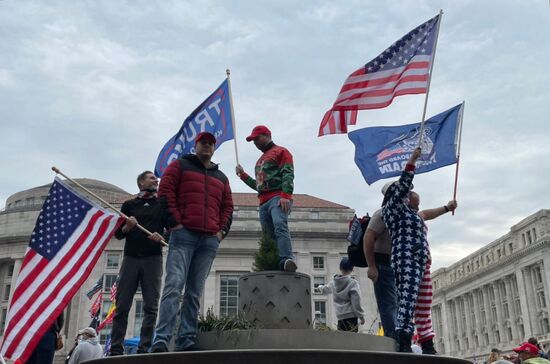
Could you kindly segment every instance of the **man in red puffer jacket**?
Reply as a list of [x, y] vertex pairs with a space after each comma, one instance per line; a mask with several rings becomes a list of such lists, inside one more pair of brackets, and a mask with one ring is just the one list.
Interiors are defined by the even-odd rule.
[[204, 285], [220, 243], [228, 233], [232, 220], [233, 204], [231, 191], [227, 177], [211, 160], [215, 147], [216, 140], [213, 134], [206, 132], [198, 133], [195, 142], [195, 155], [186, 155], [170, 164], [165, 171], [160, 183], [158, 198], [165, 214], [170, 233], [165, 282], [160, 304], [159, 315], [152, 352], [166, 352], [175, 326], [177, 313], [180, 308], [179, 301], [182, 291], [185, 288], [181, 312], [181, 320], [175, 343], [175, 351], [194, 350], [194, 340], [197, 332], [199, 301], [204, 289]]

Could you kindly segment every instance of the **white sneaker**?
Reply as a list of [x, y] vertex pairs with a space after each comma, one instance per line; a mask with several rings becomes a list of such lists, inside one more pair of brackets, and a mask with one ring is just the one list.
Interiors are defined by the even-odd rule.
[[284, 263], [284, 271], [287, 272], [296, 272], [297, 268], [297, 266], [295, 262], [291, 259], [287, 259]]

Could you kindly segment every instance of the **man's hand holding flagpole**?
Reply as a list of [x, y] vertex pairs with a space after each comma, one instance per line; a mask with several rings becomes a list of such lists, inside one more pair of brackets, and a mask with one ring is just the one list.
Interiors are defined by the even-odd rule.
[[[57, 167], [53, 166], [51, 169], [57, 174], [59, 174], [79, 187], [100, 201], [108, 207], [123, 217], [128, 221], [132, 218], [123, 213], [118, 209], [108, 202], [103, 199], [99, 196], [76, 181], [66, 175], [60, 171]], [[149, 237], [158, 235], [157, 233], [153, 233], [148, 230], [136, 222], [135, 227], [136, 227], [148, 235]], [[165, 240], [161, 236], [159, 243], [164, 246], [168, 246]]]

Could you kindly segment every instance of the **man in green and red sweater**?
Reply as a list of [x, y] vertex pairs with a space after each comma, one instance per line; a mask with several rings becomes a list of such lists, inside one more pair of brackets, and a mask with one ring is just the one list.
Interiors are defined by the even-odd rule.
[[263, 153], [256, 163], [255, 168], [255, 179], [248, 175], [239, 164], [236, 168], [236, 173], [248, 186], [257, 191], [260, 204], [259, 211], [259, 216], [262, 229], [268, 236], [276, 240], [280, 259], [280, 269], [289, 272], [294, 272], [297, 268], [293, 258], [291, 238], [288, 227], [288, 217], [292, 203], [294, 171], [292, 154], [285, 148], [274, 144], [271, 138], [271, 132], [266, 126], [260, 125], [255, 127], [246, 139], [248, 142], [253, 141], [256, 147]]

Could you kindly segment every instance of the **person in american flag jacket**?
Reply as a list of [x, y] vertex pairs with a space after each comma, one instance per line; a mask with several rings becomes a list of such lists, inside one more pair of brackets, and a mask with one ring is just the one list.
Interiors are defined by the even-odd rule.
[[[442, 207], [423, 211], [418, 214], [419, 200], [419, 195], [411, 191], [416, 163], [421, 154], [421, 148], [416, 148], [409, 159], [398, 181], [386, 184], [382, 209], [382, 217], [391, 237], [392, 245], [391, 263], [394, 272], [397, 291], [398, 310], [396, 320], [396, 334], [398, 342], [398, 352], [411, 352], [411, 340], [414, 332], [413, 317], [417, 308], [417, 301], [421, 284], [426, 284], [431, 292], [431, 280], [426, 282], [425, 272], [429, 272], [429, 264], [431, 260], [427, 238], [427, 228], [424, 221], [435, 218], [447, 212], [455, 209], [457, 205], [454, 200]], [[430, 330], [426, 334], [426, 345], [431, 347], [423, 347], [423, 352], [432, 354], [436, 353], [433, 347], [433, 334], [430, 321]], [[420, 316], [417, 311], [415, 320], [418, 320]], [[431, 302], [431, 297], [427, 299]]]
[[276, 241], [280, 260], [280, 269], [285, 271], [294, 272], [297, 268], [293, 258], [291, 239], [288, 227], [288, 217], [292, 203], [294, 172], [293, 159], [292, 155], [286, 148], [274, 144], [271, 138], [271, 132], [266, 126], [257, 125], [246, 139], [248, 142], [253, 141], [256, 147], [263, 153], [256, 163], [255, 168], [255, 179], [248, 175], [239, 164], [236, 168], [236, 173], [248, 186], [257, 191], [260, 204], [259, 211], [259, 217], [263, 232]]

